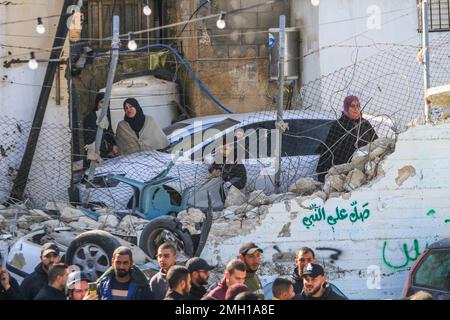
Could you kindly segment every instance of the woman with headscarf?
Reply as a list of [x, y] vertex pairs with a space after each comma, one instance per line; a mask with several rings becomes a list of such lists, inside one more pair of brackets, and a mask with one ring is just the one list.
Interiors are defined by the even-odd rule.
[[333, 123], [329, 131], [326, 141], [320, 145], [317, 151], [320, 155], [319, 163], [317, 168], [318, 180], [323, 182], [328, 171], [333, 166], [348, 163], [356, 149], [364, 146], [379, 138], [378, 137], [370, 122], [362, 118], [359, 99], [355, 96], [347, 96], [344, 101], [343, 112], [341, 117]]
[[[96, 95], [94, 108], [85, 116], [83, 124], [84, 132], [84, 142], [86, 146], [95, 142], [97, 129], [97, 119], [101, 109], [103, 106], [104, 97], [104, 93], [101, 92]], [[100, 147], [100, 156], [103, 158], [109, 158], [113, 157], [118, 154], [118, 149], [114, 138], [114, 134], [111, 125], [111, 118], [110, 113], [108, 108], [107, 118], [109, 122], [109, 125], [107, 129], [104, 129]]]
[[133, 98], [127, 98], [123, 104], [125, 115], [123, 120], [118, 123], [116, 134], [116, 140], [119, 150], [122, 155], [126, 155], [141, 151], [163, 149], [169, 145], [169, 142], [166, 136], [155, 120], [150, 115], [145, 115], [137, 100]]

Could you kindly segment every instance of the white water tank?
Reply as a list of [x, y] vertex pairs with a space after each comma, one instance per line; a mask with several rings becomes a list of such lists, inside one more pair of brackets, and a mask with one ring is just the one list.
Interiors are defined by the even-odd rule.
[[[112, 128], [115, 133], [118, 122], [124, 119], [123, 101], [131, 97], [137, 99], [145, 115], [149, 115], [153, 117], [162, 128], [169, 126], [178, 116], [178, 109], [175, 103], [179, 103], [179, 94], [178, 87], [176, 83], [160, 79], [150, 75], [146, 75], [122, 80], [113, 84], [111, 94], [110, 105]], [[99, 91], [105, 92], [105, 87]]]

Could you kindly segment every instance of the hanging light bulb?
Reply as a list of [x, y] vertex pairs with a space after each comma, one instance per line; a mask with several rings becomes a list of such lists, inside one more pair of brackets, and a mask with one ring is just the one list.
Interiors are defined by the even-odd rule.
[[143, 8], [143, 13], [147, 16], [151, 15], [152, 11], [149, 5], [147, 4], [145, 4]]
[[38, 68], [38, 64], [35, 58], [35, 56], [34, 52], [31, 52], [30, 55], [30, 60], [28, 61], [28, 65], [31, 70], [34, 70]]
[[135, 38], [133, 33], [130, 33], [129, 36], [128, 46], [129, 50], [134, 51], [136, 50], [138, 46], [137, 45], [136, 41], [134, 40]]
[[225, 12], [221, 12], [219, 19], [217, 21], [216, 25], [218, 29], [224, 29], [226, 26], [225, 19], [224, 21], [225, 16]]
[[40, 34], [46, 33], [45, 32], [46, 30], [43, 24], [42, 19], [43, 18], [39, 17], [37, 18], [37, 22], [36, 31]]
[[320, 0], [311, 0], [311, 4], [314, 6], [319, 6], [320, 2]]

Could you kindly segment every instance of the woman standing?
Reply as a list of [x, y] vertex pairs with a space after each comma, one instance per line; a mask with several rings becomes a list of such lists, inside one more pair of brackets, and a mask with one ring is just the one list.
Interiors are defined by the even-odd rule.
[[320, 145], [317, 151], [320, 155], [319, 163], [317, 168], [318, 180], [324, 182], [325, 176], [331, 167], [349, 162], [353, 154], [357, 149], [366, 145], [379, 138], [378, 137], [370, 122], [362, 118], [360, 102], [357, 96], [349, 96], [345, 98], [344, 103], [342, 116], [334, 122], [330, 129], [325, 143]]

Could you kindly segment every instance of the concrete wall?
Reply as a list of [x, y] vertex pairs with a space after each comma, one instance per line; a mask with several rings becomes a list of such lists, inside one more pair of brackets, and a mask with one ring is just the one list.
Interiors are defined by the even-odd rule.
[[[420, 126], [412, 128], [399, 136], [395, 152], [387, 157], [381, 164], [385, 175], [379, 177], [368, 185], [339, 198], [332, 198], [324, 202], [320, 199], [306, 201], [298, 198], [271, 206], [261, 222], [256, 218], [232, 225], [226, 223], [221, 226], [227, 228], [224, 236], [214, 236], [214, 225], [207, 245], [202, 255], [212, 263], [224, 264], [237, 255], [240, 244], [246, 241], [254, 241], [264, 250], [261, 274], [266, 284], [279, 275], [289, 275], [294, 268], [293, 260], [296, 250], [303, 246], [311, 246], [316, 252], [319, 263], [324, 265], [329, 279], [352, 299], [395, 299], [400, 297], [409, 269], [428, 245], [439, 239], [450, 237], [450, 200], [448, 196], [450, 189], [450, 166], [447, 158], [450, 151], [450, 123], [434, 126]], [[318, 212], [310, 208], [312, 204], [325, 209], [327, 218], [316, 223], [309, 218]], [[336, 211], [344, 209], [350, 216], [343, 220], [333, 221]], [[350, 215], [357, 211], [365, 220], [351, 220]]]
[[[0, 84], [0, 115], [3, 120], [0, 126], [1, 143], [3, 148], [8, 151], [1, 156], [0, 176], [2, 180], [0, 191], [0, 202], [9, 194], [9, 187], [22, 158], [31, 123], [33, 119], [44, 78], [47, 63], [41, 61], [37, 70], [30, 70], [26, 63], [13, 64], [8, 68], [3, 67]], [[45, 192], [51, 198], [67, 199], [67, 189], [70, 179], [70, 133], [67, 128], [69, 124], [68, 107], [67, 82], [64, 76], [64, 68], [60, 70], [61, 86], [60, 90], [61, 100], [60, 106], [56, 104], [56, 86], [53, 82], [43, 126], [48, 128], [41, 133], [29, 178], [30, 182], [28, 191]], [[3, 64], [14, 59], [28, 60], [30, 56], [30, 51], [34, 51], [37, 59], [48, 59], [53, 42], [63, 1], [57, 0], [40, 0], [31, 2], [3, 2], [0, 6], [0, 21], [5, 22], [31, 19], [31, 21], [11, 24], [0, 25], [0, 43], [4, 44], [0, 50]], [[59, 16], [43, 20], [47, 32], [41, 35], [36, 32], [37, 17], [45, 17], [54, 15]], [[68, 42], [66, 42], [64, 52], [63, 59], [67, 57]], [[55, 126], [65, 126], [67, 130], [55, 130]], [[13, 130], [18, 124], [24, 131]]]
[[[227, 25], [225, 29], [221, 30], [217, 29], [216, 24], [217, 18], [203, 21], [188, 26], [182, 36], [187, 38], [182, 40], [183, 52], [199, 78], [217, 99], [228, 108], [235, 112], [246, 112], [270, 108], [273, 102], [271, 98], [277, 90], [269, 84], [268, 67], [267, 30], [279, 26], [279, 15], [283, 14], [287, 16], [287, 26], [289, 26], [289, 1], [281, 1], [275, 4], [263, 6], [227, 15], [225, 20]], [[195, 114], [202, 115], [224, 113], [189, 78], [185, 84], [186, 92], [189, 97], [187, 103]], [[197, 17], [203, 17], [223, 11], [228, 12], [267, 2], [263, 0], [243, 1], [237, 0], [218, 0], [206, 5], [199, 11]], [[202, 1], [191, 0], [182, 2], [174, 1], [167, 3], [168, 13], [172, 18], [176, 17], [179, 21], [188, 19]]]

